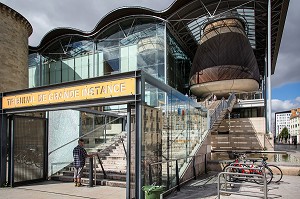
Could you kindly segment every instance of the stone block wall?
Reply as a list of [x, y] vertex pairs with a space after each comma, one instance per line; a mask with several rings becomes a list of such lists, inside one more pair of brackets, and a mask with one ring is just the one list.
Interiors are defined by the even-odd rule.
[[0, 92], [4, 92], [28, 88], [28, 38], [32, 32], [32, 28], [29, 22], [21, 15], [9, 7], [1, 3], [0, 4], [0, 68]]

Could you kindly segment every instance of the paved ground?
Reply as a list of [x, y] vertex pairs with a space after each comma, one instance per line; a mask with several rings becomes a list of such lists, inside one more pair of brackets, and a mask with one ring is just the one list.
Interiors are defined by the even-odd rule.
[[[210, 173], [201, 179], [192, 181], [182, 188], [180, 192], [176, 192], [167, 197], [169, 199], [198, 199], [202, 198], [209, 199], [213, 199], [217, 198], [217, 187], [218, 179], [216, 173]], [[268, 187], [269, 191], [268, 192], [268, 198], [294, 199], [299, 198], [300, 192], [300, 176], [289, 176], [285, 175], [280, 183], [271, 183]], [[243, 194], [248, 194], [248, 196], [237, 195], [233, 194], [229, 195], [230, 196], [221, 195], [220, 198], [240, 199], [241, 198], [253, 198], [256, 196], [263, 196], [263, 192], [262, 192], [261, 188], [255, 187], [248, 187], [245, 185], [252, 185], [257, 186], [257, 183], [247, 183], [243, 185], [236, 185], [232, 190], [233, 192]]]
[[121, 199], [125, 198], [126, 194], [126, 189], [117, 187], [101, 186], [92, 187], [92, 188], [86, 186], [80, 187], [75, 187], [73, 183], [64, 183], [56, 181], [47, 181], [42, 183], [12, 188], [0, 188], [0, 199], [25, 199], [29, 198], [36, 199], [54, 199], [52, 198], [61, 199], [76, 199], [80, 198], [85, 199]]
[[[22, 186], [14, 188], [0, 188], [0, 195], [1, 199], [22, 199], [26, 198], [43, 199], [51, 199], [55, 198], [62, 199], [76, 199], [80, 198], [85, 199], [124, 199], [126, 193], [125, 188], [103, 186], [99, 186], [91, 188], [87, 187], [74, 187], [72, 183], [63, 183], [55, 181], [49, 181], [28, 186]], [[200, 178], [202, 179], [192, 181], [182, 188], [180, 192], [174, 193], [167, 197], [169, 199], [201, 199], [199, 198], [213, 199], [217, 198], [217, 173], [211, 173]], [[285, 175], [279, 184], [271, 184], [269, 187], [268, 198], [274, 198], [290, 199], [299, 198], [300, 192], [300, 176], [289, 176]], [[263, 194], [260, 188], [252, 188], [236, 185], [233, 191], [243, 193], [247, 193], [253, 195], [262, 196]], [[232, 195], [229, 196], [221, 195], [221, 198], [228, 198], [233, 199], [250, 198], [247, 196]]]
[[[98, 186], [91, 188], [85, 186], [81, 187], [74, 187], [74, 183], [65, 183], [54, 181], [47, 181], [42, 183], [12, 188], [0, 188], [0, 199], [24, 199], [28, 198], [39, 199], [50, 199], [54, 198], [61, 199], [75, 199], [79, 198], [88, 199], [124, 199], [126, 194], [125, 188], [102, 186]], [[182, 187], [180, 192], [174, 193], [167, 197], [169, 199], [201, 199], [199, 198], [213, 199], [217, 198], [217, 173], [211, 173], [204, 176], [198, 180], [191, 181], [186, 186]], [[278, 198], [289, 199], [300, 198], [300, 176], [294, 176], [284, 175], [282, 181], [278, 184], [271, 184], [269, 187], [269, 198]], [[233, 191], [238, 191], [243, 193], [247, 192], [253, 196], [258, 194], [262, 196], [261, 188], [252, 188], [236, 185]], [[300, 145], [298, 145], [297, 149], [292, 145], [281, 145], [275, 150], [286, 150], [295, 157], [300, 157]], [[222, 195], [221, 198], [228, 198], [232, 199], [249, 198], [249, 196], [232, 195], [228, 196]]]

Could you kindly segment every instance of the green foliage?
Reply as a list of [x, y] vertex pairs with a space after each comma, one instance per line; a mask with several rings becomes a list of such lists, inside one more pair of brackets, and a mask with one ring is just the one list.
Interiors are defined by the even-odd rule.
[[279, 135], [279, 139], [280, 138], [287, 140], [289, 137], [289, 133], [287, 128], [285, 127], [284, 127]]

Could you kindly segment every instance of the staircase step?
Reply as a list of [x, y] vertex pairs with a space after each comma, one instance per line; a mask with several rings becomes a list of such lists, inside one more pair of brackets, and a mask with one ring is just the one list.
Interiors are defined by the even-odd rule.
[[[123, 181], [126, 181], [126, 173], [108, 173], [110, 172], [106, 173], [107, 179]], [[62, 173], [64, 174], [60, 176], [69, 176], [73, 177], [74, 172], [72, 172], [67, 171]], [[98, 173], [97, 171], [96, 177], [97, 175], [97, 179], [104, 179], [104, 174], [102, 173]], [[85, 178], [89, 178], [89, 172], [87, 171], [88, 172], [83, 172], [82, 177]]]
[[[108, 186], [117, 187], [121, 187], [125, 188], [126, 186], [126, 181], [121, 181], [105, 179], [97, 179], [96, 182], [97, 185]], [[51, 179], [54, 180], [66, 182], [73, 182], [73, 176], [52, 176]], [[82, 178], [82, 182], [84, 185], [88, 185], [89, 183], [89, 178]]]

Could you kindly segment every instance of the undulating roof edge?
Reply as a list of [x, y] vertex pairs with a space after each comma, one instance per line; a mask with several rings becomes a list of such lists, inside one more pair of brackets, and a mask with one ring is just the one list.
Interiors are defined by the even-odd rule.
[[89, 31], [83, 31], [78, 29], [72, 28], [68, 28], [64, 27], [56, 28], [51, 30], [47, 33], [45, 35], [41, 40], [40, 44], [37, 46], [29, 46], [30, 50], [33, 51], [38, 51], [44, 48], [45, 45], [54, 40], [58, 37], [68, 34], [73, 35], [78, 35], [84, 37], [88, 37], [92, 36], [108, 25], [110, 24], [117, 19], [133, 15], [140, 15], [147, 16], [145, 15], [159, 17], [163, 11], [154, 11], [154, 10], [142, 7], [120, 7], [122, 8], [118, 8], [111, 11], [106, 15], [102, 17], [93, 30]]
[[[142, 7], [123, 7], [115, 9], [111, 11], [100, 19], [93, 30], [89, 31], [84, 31], [72, 28], [57, 28], [50, 31], [42, 38], [38, 46], [29, 46], [30, 53], [42, 51], [45, 48], [52, 42], [58, 38], [65, 35], [76, 35], [88, 38], [89, 37], [91, 38], [105, 28], [117, 20], [121, 19], [125, 17], [134, 16], [149, 16], [156, 17], [163, 20], [168, 20], [170, 16], [174, 16], [174, 13], [181, 12], [188, 13], [190, 9], [188, 5], [192, 5], [198, 0], [181, 1], [183, 0], [175, 0], [169, 7], [161, 11], [156, 11], [148, 8]], [[290, 0], [286, 0], [278, 1], [274, 0], [274, 4], [281, 4], [280, 15], [276, 15], [272, 14], [272, 22], [276, 20], [276, 24], [275, 24], [277, 32], [272, 40], [272, 75], [275, 71], [275, 69], [283, 31], [288, 9], [289, 3]], [[209, 0], [205, 1], [202, 2], [209, 4], [216, 3], [219, 1], [217, 0]], [[175, 34], [180, 37], [181, 34], [180, 31]], [[184, 42], [184, 38], [179, 38]], [[186, 31], [188, 28], [182, 30]], [[260, 46], [265, 48], [267, 46]], [[171, 24], [174, 22], [168, 22]]]

